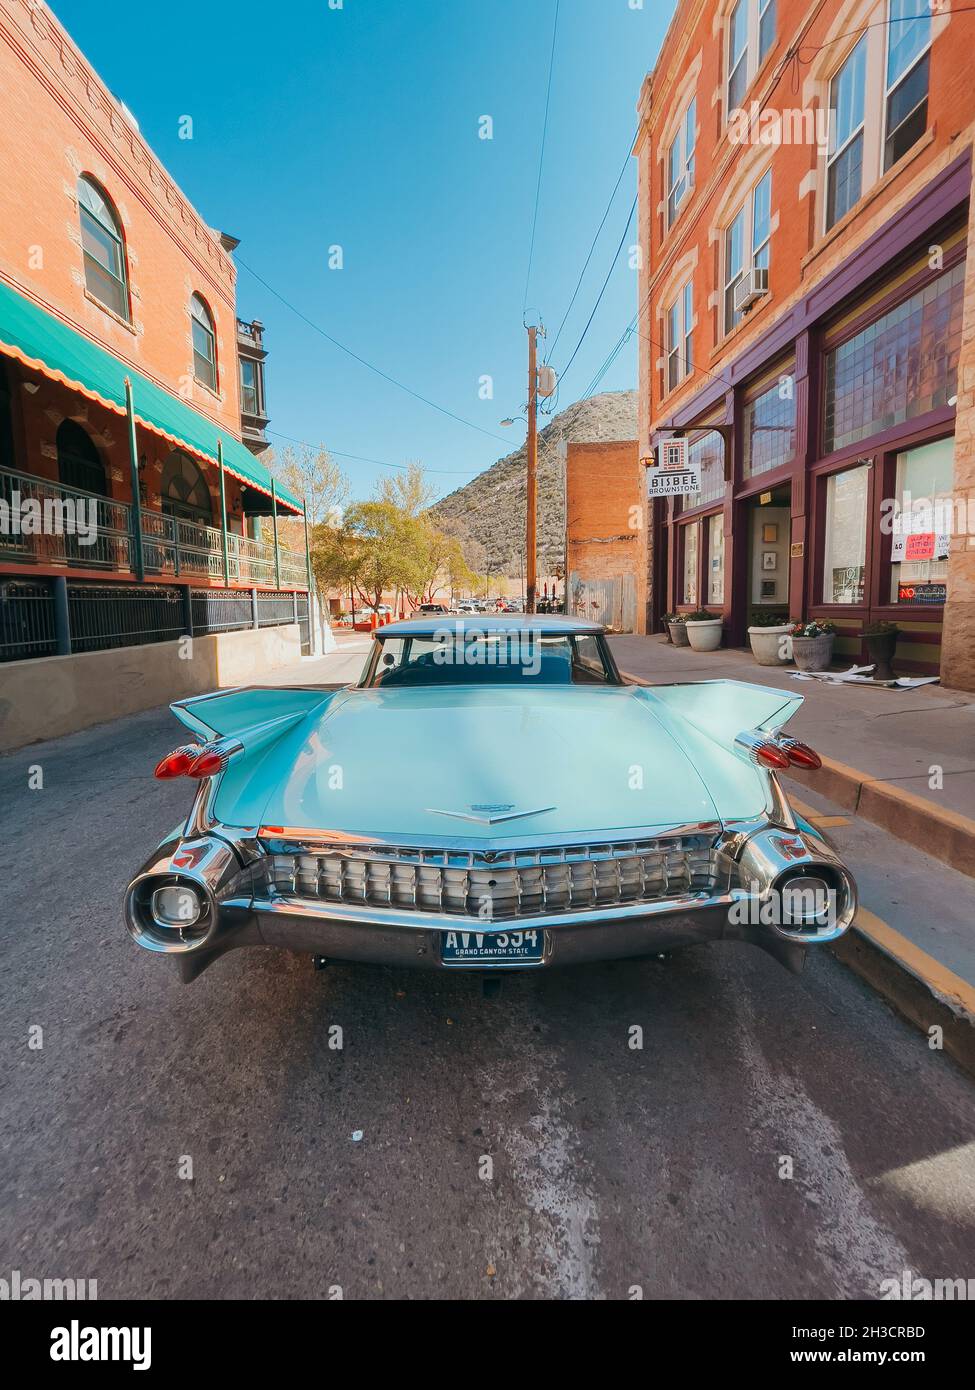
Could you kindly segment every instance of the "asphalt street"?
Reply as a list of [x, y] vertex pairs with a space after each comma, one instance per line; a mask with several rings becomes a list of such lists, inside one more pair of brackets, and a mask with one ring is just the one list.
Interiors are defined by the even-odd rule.
[[[179, 984], [173, 965], [136, 948], [121, 925], [121, 896], [129, 876], [187, 809], [186, 785], [155, 783], [152, 765], [179, 740], [177, 723], [162, 709], [24, 750], [0, 761], [3, 905], [0, 1275], [97, 1279], [99, 1297], [538, 1298], [700, 1298], [877, 1297], [882, 1280], [903, 1275], [975, 1278], [975, 1086], [837, 961], [821, 953], [798, 980], [756, 949], [724, 943], [653, 961], [506, 977], [500, 998], [484, 998], [479, 978], [338, 965], [316, 974], [308, 959], [260, 950], [231, 953], [190, 987]], [[911, 893], [943, 893], [944, 866], [917, 856]]]

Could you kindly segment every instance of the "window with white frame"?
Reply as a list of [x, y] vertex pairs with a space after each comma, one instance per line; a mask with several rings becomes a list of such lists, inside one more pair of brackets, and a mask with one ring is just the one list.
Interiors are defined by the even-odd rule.
[[667, 168], [667, 227], [673, 224], [683, 200], [692, 189], [694, 182], [694, 156], [696, 140], [696, 99], [692, 98], [668, 151]]
[[[829, 136], [825, 198], [825, 231], [829, 230], [858, 202], [865, 192], [924, 136], [927, 127], [933, 14], [937, 8], [914, 0], [887, 0], [886, 22], [865, 29], [829, 82]], [[868, 101], [867, 92], [878, 94]]]
[[843, 217], [862, 195], [867, 38], [866, 34], [858, 42], [831, 82], [829, 102], [830, 117], [830, 138], [827, 168], [827, 201], [826, 224], [827, 230]]
[[730, 332], [741, 320], [742, 312], [735, 307], [735, 291], [738, 285], [752, 269], [769, 270], [770, 260], [771, 220], [771, 169], [755, 186], [739, 211], [725, 230], [724, 241], [724, 333]]
[[776, 0], [738, 0], [727, 16], [727, 115], [742, 107], [746, 92], [774, 43], [776, 34]]
[[667, 320], [667, 391], [673, 390], [692, 370], [693, 287], [689, 280], [682, 289], [668, 311]]
[[924, 135], [926, 129], [931, 33], [931, 14], [915, 0], [890, 0], [885, 88], [884, 172], [888, 169]]

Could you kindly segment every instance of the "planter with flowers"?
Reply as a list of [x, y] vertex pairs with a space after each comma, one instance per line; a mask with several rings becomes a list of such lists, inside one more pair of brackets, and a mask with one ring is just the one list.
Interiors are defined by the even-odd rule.
[[677, 620], [678, 615], [674, 613], [668, 612], [662, 616], [662, 622], [667, 643], [672, 643], [673, 639], [670, 629], [670, 625]]
[[789, 631], [792, 641], [793, 656], [798, 670], [810, 672], [826, 670], [831, 663], [836, 632], [835, 625], [828, 621], [813, 621], [807, 623], [796, 622], [791, 625]]
[[893, 659], [900, 629], [894, 622], [878, 621], [863, 630], [863, 636], [867, 645], [869, 660], [875, 667], [873, 678], [879, 681], [896, 679], [892, 666]]
[[675, 647], [687, 646], [689, 642], [684, 616], [679, 614], [669, 616], [667, 625], [671, 640]]
[[699, 652], [707, 652], [715, 650], [720, 646], [722, 638], [723, 622], [721, 615], [717, 616], [704, 609], [699, 609], [685, 617], [685, 629], [691, 648]]
[[749, 641], [753, 655], [757, 663], [762, 666], [776, 666], [785, 664], [792, 659], [792, 643], [791, 634], [793, 626], [790, 622], [783, 622], [780, 614], [758, 613], [748, 629]]

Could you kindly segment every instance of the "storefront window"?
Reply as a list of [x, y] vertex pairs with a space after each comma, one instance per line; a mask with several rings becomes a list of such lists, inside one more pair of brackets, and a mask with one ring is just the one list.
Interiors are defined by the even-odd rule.
[[794, 457], [796, 446], [796, 409], [791, 377], [785, 376], [768, 390], [745, 405], [743, 415], [743, 473], [746, 478], [769, 471], [788, 462]]
[[823, 602], [831, 604], [862, 604], [864, 599], [869, 471], [868, 466], [861, 466], [830, 476], [827, 482], [826, 517], [826, 537], [823, 590]]
[[826, 355], [826, 391], [823, 450], [827, 454], [947, 404], [956, 391], [964, 293], [965, 265], [961, 263]]
[[700, 467], [702, 486], [700, 492], [686, 495], [682, 504], [685, 512], [709, 502], [715, 502], [723, 499], [725, 490], [724, 465], [724, 441], [721, 435], [710, 430], [689, 441], [688, 450], [689, 459]]
[[683, 572], [681, 602], [685, 604], [698, 604], [698, 537], [699, 527], [698, 523], [689, 523], [683, 527]]
[[708, 518], [708, 604], [713, 605], [720, 605], [724, 603], [724, 558], [725, 552], [724, 529], [724, 516], [719, 513]]
[[950, 541], [952, 527], [953, 439], [949, 438], [900, 453], [897, 458], [895, 492], [899, 510], [892, 539], [891, 560], [891, 602], [943, 605], [945, 601]]

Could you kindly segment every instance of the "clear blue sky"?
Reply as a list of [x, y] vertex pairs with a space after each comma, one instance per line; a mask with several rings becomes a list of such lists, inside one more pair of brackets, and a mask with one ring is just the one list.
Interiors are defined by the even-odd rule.
[[[394, 465], [418, 458], [431, 470], [441, 491], [452, 491], [523, 440], [525, 426], [501, 430], [497, 422], [520, 411], [526, 398], [526, 346], [522, 320], [555, 0], [348, 0], [336, 11], [325, 0], [173, 6], [169, 0], [141, 0], [119, 16], [86, 0], [52, 0], [52, 8], [109, 86], [133, 111], [147, 140], [209, 224], [241, 238], [238, 256], [315, 323], [394, 377], [500, 438], [490, 438], [432, 411], [345, 356], [294, 315], [243, 267], [238, 272], [238, 310], [266, 323], [270, 430]], [[562, 0], [530, 297], [553, 339], [632, 138], [640, 83], [656, 57], [673, 6], [660, 0], [633, 11], [626, 0]], [[636, 310], [637, 285], [624, 253], [559, 399], [562, 407], [582, 395]], [[552, 364], [561, 369], [582, 331], [619, 242], [635, 191], [636, 163], [631, 160]], [[599, 389], [626, 389], [636, 385], [636, 339], [630, 340]], [[339, 459], [359, 496], [369, 495], [383, 469]], [[345, 269], [328, 270], [328, 247], [342, 245]], [[480, 376], [494, 377], [494, 400], [478, 399]], [[477, 138], [482, 115], [494, 118], [494, 140]], [[179, 118], [193, 116], [194, 139], [178, 139]]]

